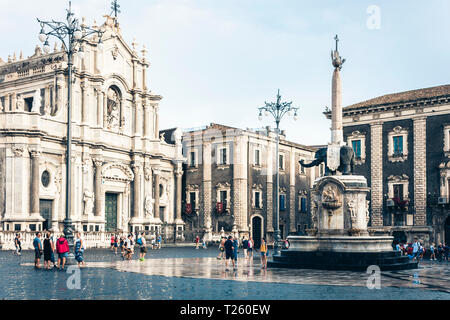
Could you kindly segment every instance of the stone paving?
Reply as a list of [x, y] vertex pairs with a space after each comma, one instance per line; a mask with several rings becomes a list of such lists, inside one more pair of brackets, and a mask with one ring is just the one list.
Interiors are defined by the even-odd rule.
[[137, 253], [132, 261], [125, 261], [107, 250], [92, 249], [85, 252], [87, 268], [81, 270], [81, 289], [70, 290], [67, 286], [67, 280], [71, 275], [64, 272], [39, 270], [32, 269], [33, 252], [27, 250], [21, 257], [13, 256], [10, 251], [0, 251], [0, 299], [191, 299], [195, 300], [214, 299], [249, 299], [260, 300], [285, 299], [289, 300], [308, 299], [450, 299], [450, 264], [424, 261], [419, 269], [413, 270], [381, 273], [381, 290], [369, 290], [366, 285], [369, 274], [361, 272], [279, 269], [260, 269], [259, 256], [249, 263], [239, 256], [237, 271], [225, 271], [224, 261], [216, 259], [217, 249], [213, 247], [206, 250], [189, 248], [164, 248], [160, 250], [150, 250], [145, 262], [137, 261]]

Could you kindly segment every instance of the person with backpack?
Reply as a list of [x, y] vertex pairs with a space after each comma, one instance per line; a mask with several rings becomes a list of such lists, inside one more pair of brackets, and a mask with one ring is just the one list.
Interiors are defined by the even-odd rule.
[[147, 252], [146, 243], [145, 235], [143, 232], [140, 237], [137, 239], [137, 243], [140, 247], [140, 254], [139, 261], [143, 262], [144, 260], [145, 262], [145, 256]]
[[69, 246], [67, 240], [64, 235], [63, 233], [57, 240], [56, 243], [56, 248], [58, 255], [58, 267], [60, 271], [63, 271], [65, 266], [66, 260], [68, 256], [69, 251]]
[[78, 263], [79, 268], [80, 267], [84, 267], [85, 265], [83, 254], [85, 249], [83, 239], [82, 241], [80, 232], [77, 232], [76, 235], [75, 243], [74, 248], [75, 258]]
[[33, 242], [33, 246], [35, 251], [35, 267], [36, 269], [40, 269], [40, 257], [41, 259], [43, 249], [41, 239], [40, 241], [41, 233], [37, 231], [36, 236]]
[[162, 237], [160, 234], [157, 239], [157, 243], [158, 249], [161, 249], [162, 241]]

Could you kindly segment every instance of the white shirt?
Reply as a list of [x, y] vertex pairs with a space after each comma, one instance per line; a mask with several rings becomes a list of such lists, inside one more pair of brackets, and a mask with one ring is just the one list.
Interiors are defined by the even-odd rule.
[[131, 249], [131, 241], [132, 240], [128, 239], [126, 241], [126, 247], [129, 249]]
[[413, 245], [413, 253], [414, 253], [418, 252], [419, 248], [419, 243], [417, 242], [416, 241]]

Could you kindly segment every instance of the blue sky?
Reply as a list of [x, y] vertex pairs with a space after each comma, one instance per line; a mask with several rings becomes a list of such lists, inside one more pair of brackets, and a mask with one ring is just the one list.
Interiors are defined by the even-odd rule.
[[[281, 127], [286, 130], [288, 139], [304, 144], [326, 144], [330, 139], [330, 122], [322, 114], [326, 106], [330, 106], [332, 70], [330, 52], [334, 45], [333, 35], [340, 34], [340, 54], [347, 59], [342, 70], [343, 92], [343, 104], [348, 105], [384, 94], [446, 84], [450, 76], [450, 2], [445, 0], [416, 1], [412, 0], [379, 1], [349, 0], [332, 0], [310, 1], [285, 0], [128, 0], [119, 2], [122, 12], [119, 19], [124, 37], [130, 44], [135, 36], [140, 47], [146, 45], [150, 62], [149, 85], [154, 92], [163, 95], [160, 114], [162, 128], [179, 127], [186, 128], [202, 126], [214, 122], [242, 128], [253, 128], [274, 124], [269, 118], [259, 123], [257, 108], [267, 101], [274, 101], [278, 87], [283, 99], [300, 108], [298, 122], [289, 117], [282, 121]], [[68, 1], [60, 0], [21, 1], [0, 0], [1, 56], [5, 61], [10, 53], [23, 51], [25, 56], [31, 56], [38, 41], [39, 26], [35, 17], [63, 19]], [[95, 19], [100, 23], [104, 14], [110, 13], [110, 0], [72, 0], [78, 17], [85, 16], [90, 24]], [[369, 29], [367, 20], [374, 17], [366, 11], [373, 4], [380, 10], [379, 29]]]

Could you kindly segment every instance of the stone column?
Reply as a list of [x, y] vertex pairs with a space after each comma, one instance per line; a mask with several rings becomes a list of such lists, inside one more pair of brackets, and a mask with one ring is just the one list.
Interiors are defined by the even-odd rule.
[[39, 188], [40, 184], [39, 165], [39, 160], [42, 153], [38, 150], [34, 149], [30, 150], [31, 160], [31, 202], [30, 200], [31, 206], [31, 215], [40, 215], [39, 200]]
[[88, 122], [89, 115], [88, 110], [88, 87], [86, 81], [85, 81], [81, 83], [82, 97], [82, 124], [87, 124]]
[[141, 100], [140, 98], [136, 93], [135, 98], [134, 104], [135, 112], [135, 130], [134, 135], [137, 136], [142, 136], [142, 119], [141, 108], [142, 110]]
[[103, 99], [103, 127], [106, 128], [107, 128], [108, 125], [107, 124], [108, 109], [107, 106], [107, 96], [106, 92], [103, 91], [101, 94], [101, 95]]
[[102, 185], [102, 172], [101, 174], [103, 164], [103, 160], [98, 158], [94, 159], [93, 159], [95, 167], [95, 216], [99, 218], [102, 214], [102, 203], [104, 195], [103, 196]]
[[425, 226], [426, 222], [427, 185], [426, 166], [426, 117], [420, 117], [413, 120], [414, 126], [414, 172], [414, 206], [415, 208], [414, 225]]
[[156, 106], [154, 110], [155, 114], [155, 126], [154, 130], [155, 134], [155, 139], [158, 139], [159, 141], [159, 107]]
[[343, 142], [343, 136], [342, 117], [341, 94], [341, 81], [339, 68], [335, 68], [333, 73], [332, 84], [332, 127], [331, 131], [332, 135], [331, 139], [331, 143], [335, 143], [339, 144]]
[[177, 185], [176, 194], [176, 218], [175, 216], [176, 223], [178, 223], [182, 222], [181, 210], [182, 190], [182, 178], [183, 172], [181, 168], [182, 167], [178, 167], [175, 173], [176, 177], [176, 187]]
[[97, 126], [101, 128], [103, 125], [103, 95], [102, 91], [98, 88], [96, 90], [97, 108]]
[[140, 162], [135, 161], [132, 166], [133, 167], [134, 175], [134, 203], [133, 218], [137, 218], [141, 217], [140, 212], [141, 201], [140, 200], [140, 193], [141, 187], [140, 189], [141, 181], [140, 172], [141, 166]]
[[273, 188], [273, 157], [274, 152], [273, 147], [273, 143], [269, 138], [268, 144], [266, 160], [267, 173], [266, 177], [267, 177], [266, 183], [267, 189], [267, 195], [266, 211], [267, 215], [266, 219], [267, 227], [267, 232], [274, 232], [273, 221], [273, 213], [274, 209], [273, 204], [274, 191]]
[[8, 94], [6, 94], [4, 100], [4, 112], [6, 112], [10, 111], [10, 95]]
[[371, 204], [372, 208], [371, 225], [373, 227], [383, 227], [383, 160], [382, 135], [382, 130], [383, 126], [381, 122], [371, 123]]
[[212, 209], [211, 204], [212, 204], [211, 191], [212, 186], [211, 175], [211, 144], [212, 143], [208, 142], [203, 145], [203, 175], [202, 188], [203, 188], [202, 192], [203, 196], [202, 207], [202, 214], [203, 216], [199, 223], [203, 224], [203, 227], [206, 233], [211, 234], [211, 213]]
[[291, 233], [295, 233], [296, 231], [296, 222], [295, 215], [296, 209], [295, 205], [296, 201], [295, 184], [296, 170], [295, 152], [293, 148], [291, 148], [290, 151], [290, 182], [289, 205], [289, 232]]
[[155, 219], [160, 219], [160, 207], [159, 203], [160, 197], [159, 191], [160, 177], [160, 171], [161, 170], [153, 169], [153, 173], [155, 181], [154, 186], [154, 215]]
[[246, 139], [242, 135], [235, 137], [233, 145], [233, 202], [233, 211], [235, 219], [234, 223], [237, 227], [239, 231], [248, 232], [247, 205], [248, 196], [247, 171], [247, 151], [248, 151]]
[[149, 100], [145, 99], [144, 104], [144, 135], [143, 133], [144, 138], [146, 138], [150, 137], [150, 115], [148, 101]]

